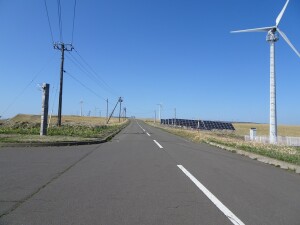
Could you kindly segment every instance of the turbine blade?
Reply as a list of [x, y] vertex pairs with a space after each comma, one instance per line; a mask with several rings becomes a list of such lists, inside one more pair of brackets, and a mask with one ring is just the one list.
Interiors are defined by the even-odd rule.
[[287, 0], [287, 1], [284, 6], [280, 13], [276, 19], [276, 28], [278, 26], [286, 9], [289, 2], [289, 0]]
[[231, 33], [235, 33], [250, 32], [268, 32], [268, 31], [273, 29], [277, 27], [272, 26], [274, 27], [265, 27], [259, 28], [249, 29], [243, 30], [231, 31]]
[[277, 30], [279, 33], [287, 43], [293, 50], [298, 56], [299, 58], [300, 56], [300, 54], [289, 40], [285, 34], [280, 30], [277, 28]]

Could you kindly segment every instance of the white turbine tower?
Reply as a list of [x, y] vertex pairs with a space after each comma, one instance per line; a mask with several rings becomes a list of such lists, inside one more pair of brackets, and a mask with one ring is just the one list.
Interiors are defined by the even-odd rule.
[[230, 33], [252, 32], [267, 32], [267, 36], [266, 39], [270, 44], [270, 143], [272, 144], [276, 144], [277, 142], [277, 131], [276, 98], [276, 91], [275, 68], [275, 42], [279, 40], [277, 33], [277, 31], [280, 35], [287, 43], [300, 58], [300, 54], [292, 44], [287, 37], [278, 27], [279, 24], [286, 9], [289, 2], [289, 0], [287, 0], [283, 8], [280, 13], [276, 19], [276, 26], [258, 28], [252, 29], [233, 31]]

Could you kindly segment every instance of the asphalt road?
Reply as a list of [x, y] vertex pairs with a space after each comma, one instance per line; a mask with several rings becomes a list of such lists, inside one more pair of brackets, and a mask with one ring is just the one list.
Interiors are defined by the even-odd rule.
[[300, 175], [258, 162], [233, 153], [203, 144], [195, 144], [156, 128], [151, 127], [140, 121], [133, 120], [130, 125], [119, 134], [110, 142], [98, 145], [71, 147], [15, 148], [0, 148], [0, 225], [65, 225], [70, 224], [79, 225], [148, 225], [243, 224], [267, 225], [286, 224], [291, 225], [300, 223]]

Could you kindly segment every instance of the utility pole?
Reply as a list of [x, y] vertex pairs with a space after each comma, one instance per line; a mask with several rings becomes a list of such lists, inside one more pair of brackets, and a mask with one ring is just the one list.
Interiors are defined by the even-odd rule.
[[107, 121], [107, 125], [109, 122], [109, 121], [113, 114], [119, 102], [120, 103], [122, 100], [123, 102], [122, 97], [119, 97], [119, 98], [116, 104], [109, 117]]
[[158, 114], [159, 118], [159, 123], [161, 123], [161, 110], [162, 104], [157, 104], [159, 107], [159, 116]]
[[120, 123], [121, 113], [121, 105], [123, 101], [123, 100], [120, 96], [119, 101], [120, 105], [119, 116], [119, 121]]
[[156, 123], [156, 110], [154, 110], [154, 116], [155, 114], [154, 119], [154, 123]]
[[82, 118], [83, 114], [83, 103], [84, 103], [82, 99], [80, 102], [81, 107], [80, 111], [80, 115]]
[[47, 135], [47, 128], [48, 116], [48, 112], [49, 94], [49, 84], [45, 83], [43, 83], [41, 88], [42, 88], [43, 93], [42, 100], [42, 108], [41, 123], [40, 132], [40, 136]]
[[106, 110], [106, 117], [108, 120], [108, 98], [106, 101], [107, 105]]
[[61, 126], [61, 122], [62, 106], [62, 98], [63, 86], [63, 82], [64, 64], [64, 52], [67, 51], [72, 51], [73, 49], [73, 48], [72, 44], [65, 44], [61, 42], [59, 43], [54, 43], [54, 49], [60, 50], [61, 52], [61, 60], [60, 77], [60, 81], [59, 98], [58, 113], [58, 117], [57, 126]]

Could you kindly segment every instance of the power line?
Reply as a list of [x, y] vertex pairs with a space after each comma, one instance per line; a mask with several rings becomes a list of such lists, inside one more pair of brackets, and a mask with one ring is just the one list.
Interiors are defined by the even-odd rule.
[[[107, 87], [100, 84], [99, 81], [95, 75], [90, 72], [82, 63], [69, 52], [69, 56], [71, 56], [71, 58], [67, 56], [68, 59], [84, 73], [94, 82], [101, 88], [105, 88], [106, 90], [107, 91], [113, 94], [111, 90], [107, 88]], [[103, 83], [102, 81], [101, 83]]]
[[[76, 66], [84, 73], [86, 74], [92, 79], [94, 78], [91, 74], [78, 59], [76, 59], [69, 51], [69, 56], [73, 57], [71, 58], [67, 56], [70, 61]], [[95, 83], [95, 80], [97, 84], [98, 84], [96, 80], [95, 79], [93, 80]]]
[[45, 70], [49, 63], [53, 61], [55, 55], [51, 56], [50, 60], [47, 60], [46, 64], [42, 67], [42, 69], [35, 74], [31, 80], [22, 90], [13, 100], [8, 106], [1, 114], [1, 116], [5, 114], [15, 103], [23, 94], [27, 89], [36, 79], [41, 73]]
[[[68, 55], [67, 54], [67, 58], [76, 66], [84, 73], [99, 86], [101, 87], [98, 82], [97, 80], [93, 79], [95, 77], [91, 76], [91, 75], [89, 71], [75, 58], [70, 52], [68, 57]], [[72, 57], [69, 57], [70, 55]]]
[[75, 77], [68, 72], [66, 71], [64, 72], [67, 74], [81, 85], [96, 96], [104, 100], [105, 102], [106, 100], [106, 99], [99, 95], [94, 91], [90, 88], [88, 87], [83, 83]]
[[75, 17], [76, 13], [75, 15], [76, 10], [76, 6], [77, 0], [75, 0], [74, 5], [73, 21], [72, 35], [72, 42], [71, 43], [73, 44], [74, 30], [75, 21]]
[[62, 29], [63, 31], [62, 27], [62, 23], [61, 8], [61, 4], [60, 0], [57, 0], [58, 15], [59, 21], [58, 19], [59, 23], [60, 38], [61, 43], [62, 41], [63, 43], [63, 34]]
[[114, 91], [114, 89], [109, 86], [95, 71], [79, 53], [75, 48], [74, 50], [78, 55], [80, 58], [87, 66], [93, 73], [96, 79], [97, 79], [101, 82], [108, 88], [110, 89], [111, 93], [112, 93], [117, 96], [119, 95]]
[[52, 40], [52, 43], [54, 43], [53, 33], [52, 30], [49, 16], [48, 9], [47, 5], [46, 0], [44, 0], [46, 12], [48, 20], [48, 23], [49, 27]]

